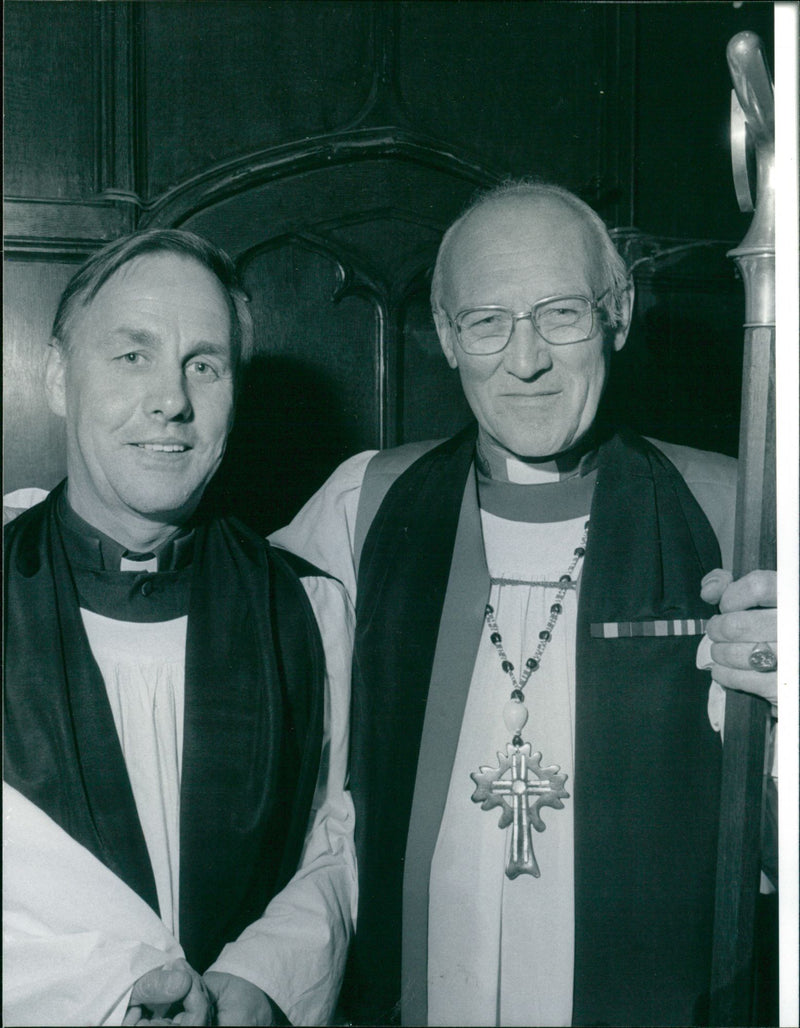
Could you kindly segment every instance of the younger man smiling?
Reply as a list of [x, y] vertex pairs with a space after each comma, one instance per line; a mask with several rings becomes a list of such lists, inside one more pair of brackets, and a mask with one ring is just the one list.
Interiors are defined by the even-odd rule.
[[137, 1023], [169, 1014], [182, 1024], [231, 1024], [326, 1023], [334, 1006], [351, 927], [354, 881], [351, 802], [345, 790], [350, 615], [338, 584], [304, 564], [299, 578], [288, 561], [236, 521], [195, 517], [196, 508], [223, 455], [233, 418], [237, 376], [253, 348], [252, 322], [231, 261], [222, 252], [187, 231], [157, 230], [118, 240], [95, 255], [71, 280], [58, 307], [46, 372], [48, 403], [66, 421], [68, 478], [48, 498], [17, 518], [6, 534], [5, 857], [5, 1016], [18, 1024]]

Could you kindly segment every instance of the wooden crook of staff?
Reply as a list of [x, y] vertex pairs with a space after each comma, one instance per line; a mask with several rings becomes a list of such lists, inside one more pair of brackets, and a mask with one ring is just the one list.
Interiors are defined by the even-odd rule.
[[[757, 186], [754, 217], [744, 240], [730, 254], [739, 266], [745, 289], [744, 355], [734, 560], [734, 578], [758, 568], [776, 569], [775, 430], [774, 112], [773, 89], [761, 39], [752, 32], [741, 32], [728, 43], [727, 55], [734, 88], [732, 96], [732, 148], [734, 180], [742, 211], [753, 210], [750, 167], [754, 149]], [[753, 1025], [755, 914], [760, 875], [760, 845], [764, 790], [764, 755], [769, 712], [767, 702], [747, 694], [728, 691], [726, 706], [711, 989], [711, 1023], [715, 1025]]]

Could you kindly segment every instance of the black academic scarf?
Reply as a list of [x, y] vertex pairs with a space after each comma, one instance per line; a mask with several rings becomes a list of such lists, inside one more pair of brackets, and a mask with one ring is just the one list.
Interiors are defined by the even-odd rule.
[[[706, 1015], [716, 842], [720, 745], [706, 718], [708, 676], [695, 668], [696, 635], [610, 639], [592, 633], [591, 625], [703, 618], [714, 612], [698, 598], [700, 577], [719, 563], [719, 548], [707, 519], [670, 461], [641, 438], [624, 432], [602, 443], [579, 601], [577, 634], [576, 767], [570, 802], [575, 802], [576, 934], [573, 1018], [575, 1024], [702, 1024]], [[367, 535], [359, 571], [351, 749], [351, 788], [356, 806], [361, 906], [347, 989], [357, 1023], [389, 1023], [399, 1017], [402, 933], [403, 1023], [423, 1024], [426, 1010], [427, 881], [489, 589], [482, 553], [473, 466], [475, 429], [468, 430], [418, 459], [391, 487]]]
[[[217, 519], [196, 528], [186, 647], [184, 734], [181, 793], [180, 940], [190, 964], [202, 973], [223, 947], [262, 913], [267, 903], [290, 879], [299, 861], [319, 764], [323, 702], [323, 656], [317, 626], [301, 584], [283, 556], [235, 520]], [[5, 543], [5, 625], [4, 778], [44, 811], [158, 911], [155, 883], [103, 680], [89, 648], [56, 515], [56, 505], [63, 486], [7, 527]]]

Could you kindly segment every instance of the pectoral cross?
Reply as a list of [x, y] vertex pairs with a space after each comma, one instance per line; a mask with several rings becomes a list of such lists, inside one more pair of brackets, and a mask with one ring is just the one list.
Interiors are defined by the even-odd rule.
[[484, 811], [498, 806], [503, 809], [497, 826], [502, 829], [512, 826], [511, 849], [505, 874], [512, 880], [524, 873], [540, 878], [540, 871], [533, 850], [531, 827], [542, 833], [546, 826], [539, 812], [543, 805], [563, 810], [562, 799], [570, 796], [563, 787], [567, 777], [558, 766], [540, 767], [542, 753], [531, 754], [530, 742], [518, 747], [508, 743], [506, 756], [497, 752], [499, 767], [482, 766], [470, 775], [477, 786], [471, 800], [481, 804]]

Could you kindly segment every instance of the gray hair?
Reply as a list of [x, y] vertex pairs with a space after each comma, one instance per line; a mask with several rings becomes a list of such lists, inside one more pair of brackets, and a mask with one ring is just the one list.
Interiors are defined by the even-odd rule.
[[622, 298], [630, 285], [630, 278], [626, 265], [616, 248], [602, 219], [590, 206], [568, 190], [555, 184], [529, 179], [510, 179], [479, 194], [448, 229], [442, 238], [433, 273], [431, 287], [431, 304], [434, 314], [446, 314], [443, 307], [444, 271], [455, 231], [476, 210], [494, 202], [508, 198], [532, 199], [556, 198], [576, 212], [592, 233], [598, 248], [607, 292], [599, 304], [609, 328], [614, 329], [621, 327], [623, 316]]
[[247, 296], [240, 283], [234, 263], [224, 251], [192, 232], [176, 229], [151, 229], [127, 235], [111, 242], [90, 257], [70, 279], [61, 297], [52, 328], [52, 338], [63, 353], [68, 354], [71, 346], [70, 326], [77, 310], [84, 309], [92, 302], [103, 285], [124, 265], [136, 258], [150, 254], [174, 254], [196, 260], [217, 278], [227, 297], [231, 315], [231, 345], [237, 372], [252, 359], [254, 348], [254, 329]]

